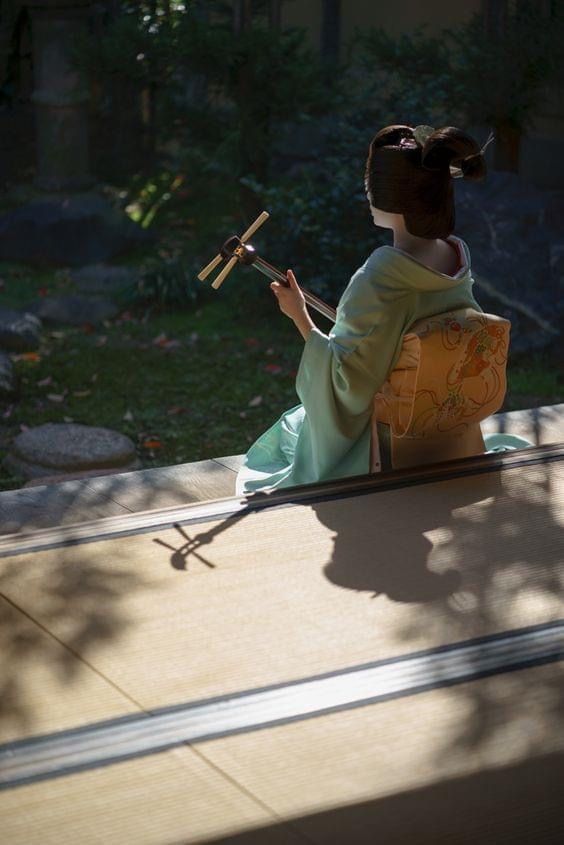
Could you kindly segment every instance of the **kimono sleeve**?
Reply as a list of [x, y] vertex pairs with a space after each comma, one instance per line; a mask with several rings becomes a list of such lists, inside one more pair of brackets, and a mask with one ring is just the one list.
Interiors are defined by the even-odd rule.
[[365, 266], [353, 276], [338, 306], [336, 323], [328, 336], [313, 328], [305, 344], [296, 380], [297, 393], [306, 411], [305, 429], [300, 436], [296, 452], [296, 471], [308, 451], [318, 479], [368, 472], [369, 428], [373, 397], [385, 380], [401, 349], [402, 336], [413, 317], [413, 292], [383, 283], [374, 272]]

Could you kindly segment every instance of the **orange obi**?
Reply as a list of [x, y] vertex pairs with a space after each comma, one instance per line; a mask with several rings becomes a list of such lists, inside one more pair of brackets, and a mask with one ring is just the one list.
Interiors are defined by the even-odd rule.
[[[413, 324], [404, 336], [400, 356], [393, 370], [374, 398], [371, 429], [370, 472], [378, 472], [385, 468], [400, 468], [464, 457], [486, 451], [479, 423], [502, 407], [506, 391], [506, 368], [511, 324], [507, 319], [466, 308], [422, 319]], [[389, 455], [384, 455], [384, 433], [389, 441]]]

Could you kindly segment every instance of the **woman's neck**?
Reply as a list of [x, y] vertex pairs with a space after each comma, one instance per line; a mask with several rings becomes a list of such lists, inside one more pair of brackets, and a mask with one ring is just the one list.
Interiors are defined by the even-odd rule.
[[441, 242], [441, 239], [428, 239], [411, 235], [410, 233], [402, 231], [394, 231], [393, 246], [398, 249], [402, 250], [411, 254], [423, 254], [429, 252], [433, 252]]

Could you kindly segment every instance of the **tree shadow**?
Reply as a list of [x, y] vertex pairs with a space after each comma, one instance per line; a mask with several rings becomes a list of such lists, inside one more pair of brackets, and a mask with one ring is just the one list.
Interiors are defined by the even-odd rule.
[[[527, 467], [525, 472], [512, 471], [460, 478], [415, 488], [392, 491], [374, 498], [374, 511], [367, 519], [366, 508], [341, 510], [339, 501], [314, 505], [318, 519], [335, 532], [333, 555], [322, 571], [339, 588], [372, 593], [373, 597], [413, 605], [413, 613], [403, 614], [393, 636], [405, 644], [426, 637], [439, 644], [450, 643], [564, 618], [564, 525], [557, 509], [562, 488], [555, 485], [562, 468], [557, 462]], [[532, 690], [526, 673], [515, 671], [505, 682], [511, 694], [496, 696], [480, 681], [449, 687], [445, 694], [464, 701], [465, 719], [459, 722], [456, 735], [435, 751], [438, 767], [456, 750], [485, 749], [505, 736], [513, 749], [519, 748], [525, 758], [545, 741], [542, 724], [529, 724], [524, 713], [517, 732], [508, 729], [514, 701], [527, 702], [532, 695], [543, 695], [547, 725], [564, 716], [561, 672], [557, 667], [542, 683], [542, 690]]]
[[[49, 555], [40, 553], [33, 556], [6, 558], [0, 561], [0, 651], [3, 667], [0, 677], [0, 721], [10, 736], [26, 736], [37, 732], [37, 712], [49, 707], [52, 714], [58, 710], [57, 699], [63, 698], [65, 707], [76, 697], [76, 723], [81, 721], [81, 700], [84, 694], [80, 684], [87, 673], [95, 680], [89, 660], [100, 646], [119, 641], [131, 623], [122, 606], [126, 596], [144, 587], [144, 580], [137, 572], [124, 566], [110, 569], [72, 548], [62, 548]], [[34, 596], [30, 611], [29, 591]], [[53, 698], [55, 689], [60, 690], [57, 698]], [[26, 569], [22, 584], [22, 566]]]
[[0, 535], [23, 532], [56, 526], [66, 525], [134, 512], [136, 513], [161, 507], [189, 504], [234, 495], [236, 471], [214, 460], [188, 464], [174, 465], [136, 471], [105, 474], [0, 492]]

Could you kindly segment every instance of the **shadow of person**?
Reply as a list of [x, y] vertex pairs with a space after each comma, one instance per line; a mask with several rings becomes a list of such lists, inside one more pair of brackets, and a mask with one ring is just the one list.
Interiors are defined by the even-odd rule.
[[[501, 488], [498, 473], [431, 483], [366, 495], [358, 498], [356, 506], [347, 506], [348, 499], [323, 502], [313, 506], [319, 520], [335, 532], [333, 554], [323, 573], [334, 584], [351, 590], [372, 592], [374, 598], [383, 595], [396, 602], [425, 603], [448, 597], [459, 590], [462, 580], [460, 571], [456, 565], [443, 564], [440, 568], [430, 568], [429, 559], [438, 542], [448, 542], [451, 532], [449, 525], [454, 510], [498, 496]], [[432, 542], [427, 535], [431, 532], [439, 532]]]

